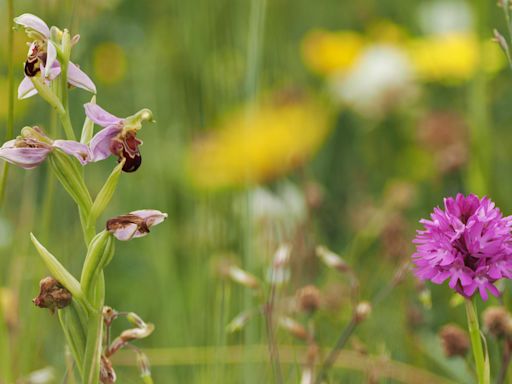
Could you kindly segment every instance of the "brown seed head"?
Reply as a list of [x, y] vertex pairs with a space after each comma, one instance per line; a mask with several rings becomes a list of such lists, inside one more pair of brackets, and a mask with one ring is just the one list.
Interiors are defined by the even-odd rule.
[[469, 338], [467, 332], [462, 329], [458, 326], [453, 324], [447, 324], [440, 329], [439, 335], [443, 347], [444, 353], [446, 357], [453, 357], [457, 356], [464, 357], [467, 353], [469, 349], [470, 345]]
[[296, 298], [299, 310], [303, 312], [309, 313], [313, 313], [319, 308], [321, 300], [321, 295], [320, 290], [316, 287], [312, 285], [308, 285], [298, 290], [296, 294]]
[[484, 311], [482, 315], [484, 327], [489, 331], [489, 333], [498, 338], [512, 335], [512, 319], [510, 313], [503, 307], [493, 306], [488, 308]]
[[66, 307], [71, 303], [72, 297], [71, 293], [56, 280], [52, 277], [46, 277], [40, 281], [40, 290], [39, 294], [33, 301], [35, 305], [41, 308], [48, 308], [53, 314], [56, 309], [60, 309]]
[[112, 384], [116, 382], [116, 374], [112, 366], [112, 364], [110, 360], [106, 357], [102, 355], [101, 357], [100, 372], [100, 382], [103, 384]]

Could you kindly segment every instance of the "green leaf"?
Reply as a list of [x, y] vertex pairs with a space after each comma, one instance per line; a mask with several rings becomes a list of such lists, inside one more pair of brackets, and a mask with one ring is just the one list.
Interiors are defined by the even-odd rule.
[[68, 344], [70, 346], [71, 352], [80, 371], [82, 374], [82, 367], [86, 344], [86, 340], [85, 329], [80, 318], [79, 306], [80, 305], [73, 301], [70, 306], [63, 308], [58, 311], [59, 319]]

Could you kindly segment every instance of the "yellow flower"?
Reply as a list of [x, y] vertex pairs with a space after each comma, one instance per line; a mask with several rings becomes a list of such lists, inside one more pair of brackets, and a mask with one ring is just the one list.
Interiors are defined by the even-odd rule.
[[[468, 34], [444, 34], [446, 35], [433, 36], [421, 39], [412, 40], [410, 47], [410, 52], [413, 63], [420, 78], [427, 81], [438, 81], [449, 84], [457, 84], [472, 78], [479, 67], [480, 47], [480, 42], [474, 35]], [[484, 69], [490, 73], [495, 73], [503, 67], [505, 62], [496, 45], [489, 41], [483, 44], [483, 52], [482, 56]]]
[[112, 42], [100, 43], [94, 50], [93, 58], [93, 64], [96, 77], [99, 81], [107, 85], [113, 85], [123, 80], [126, 74], [127, 61], [125, 52], [123, 48], [117, 44]]
[[284, 100], [272, 100], [266, 103], [249, 105], [228, 116], [213, 134], [197, 142], [189, 151], [187, 161], [187, 170], [195, 186], [206, 188], [219, 188], [264, 182], [283, 174], [304, 162], [314, 154], [323, 142], [331, 128], [328, 122], [328, 112], [310, 98], [294, 95]]
[[333, 73], [346, 71], [351, 68], [359, 56], [365, 44], [364, 39], [361, 35], [356, 32], [350, 31], [338, 31], [334, 32], [322, 30], [311, 30], [304, 38], [302, 42], [302, 54], [304, 62], [311, 70], [321, 75], [329, 75]]

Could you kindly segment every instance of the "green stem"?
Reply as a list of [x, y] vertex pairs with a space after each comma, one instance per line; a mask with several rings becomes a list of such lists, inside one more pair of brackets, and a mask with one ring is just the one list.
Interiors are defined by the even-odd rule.
[[479, 384], [487, 384], [491, 382], [485, 367], [486, 365], [484, 351], [482, 341], [482, 336], [480, 332], [477, 311], [471, 299], [465, 299], [466, 307], [466, 312], [468, 324], [468, 329], [470, 336], [477, 377]]
[[[14, 76], [14, 61], [13, 57], [14, 43], [14, 34], [13, 29], [14, 9], [13, 0], [7, 0], [7, 22], [8, 36], [7, 41], [8, 63], [8, 101], [7, 99], [8, 106], [7, 119], [6, 134], [5, 141], [12, 139], [14, 128]], [[0, 182], [0, 207], [4, 199], [9, 169], [9, 163], [4, 162]]]

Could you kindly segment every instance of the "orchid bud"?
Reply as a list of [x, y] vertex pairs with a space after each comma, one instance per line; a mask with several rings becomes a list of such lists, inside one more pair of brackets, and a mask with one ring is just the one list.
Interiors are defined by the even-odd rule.
[[37, 306], [41, 308], [48, 308], [52, 314], [55, 313], [56, 309], [60, 309], [64, 308], [70, 304], [72, 299], [71, 293], [64, 287], [54, 278], [49, 276], [45, 278], [40, 281], [40, 291], [38, 296], [33, 299], [33, 303]]
[[102, 271], [110, 262], [114, 253], [115, 243], [111, 234], [107, 231], [102, 231], [93, 238], [90, 242], [82, 271], [81, 282], [82, 289], [88, 298], [92, 297], [98, 279]]
[[164, 221], [168, 215], [157, 210], [145, 210], [140, 210], [131, 212], [128, 214], [115, 217], [107, 221], [106, 225], [106, 229], [115, 236], [118, 240], [125, 241], [135, 238], [142, 237], [148, 234], [152, 226], [157, 225]]

